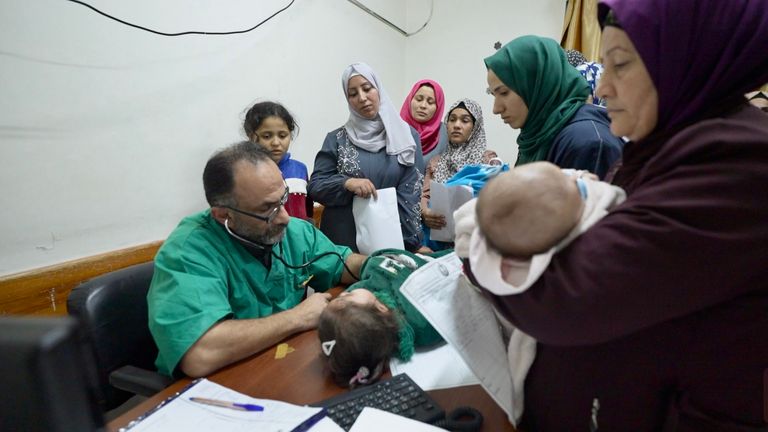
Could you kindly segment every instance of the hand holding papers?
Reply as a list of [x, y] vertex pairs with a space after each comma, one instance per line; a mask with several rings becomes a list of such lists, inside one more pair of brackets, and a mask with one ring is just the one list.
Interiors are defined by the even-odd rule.
[[356, 229], [356, 243], [361, 254], [368, 255], [378, 250], [388, 248], [405, 249], [401, 231], [396, 189], [392, 188], [377, 190], [378, 198], [362, 198], [354, 196], [352, 206]]
[[449, 186], [433, 181], [430, 185], [431, 190], [430, 203], [430, 209], [437, 213], [445, 216], [446, 224], [442, 229], [432, 229], [430, 233], [431, 240], [453, 242], [455, 234], [455, 225], [453, 217], [453, 213], [462, 205], [473, 198], [473, 192], [470, 187], [461, 185], [457, 186]]
[[512, 378], [507, 358], [507, 354], [500, 327], [492, 307], [481, 294], [467, 282], [462, 272], [462, 262], [453, 252], [427, 264], [416, 271], [404, 282], [400, 289], [406, 297], [427, 319], [448, 343], [455, 348], [480, 381], [482, 386], [506, 413], [514, 425], [516, 417]]

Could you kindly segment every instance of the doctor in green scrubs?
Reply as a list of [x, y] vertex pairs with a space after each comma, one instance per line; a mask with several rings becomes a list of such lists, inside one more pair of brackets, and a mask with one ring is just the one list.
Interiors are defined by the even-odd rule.
[[[289, 192], [278, 167], [262, 148], [247, 141], [223, 149], [212, 156], [204, 170], [203, 181], [209, 209], [183, 219], [161, 247], [155, 259], [155, 269], [148, 297], [150, 329], [159, 349], [156, 365], [161, 373], [171, 376], [187, 375], [193, 377], [203, 376], [273, 345], [293, 333], [315, 328], [320, 314], [330, 300], [330, 295], [322, 292], [340, 283], [352, 283], [355, 279], [344, 268], [343, 262], [357, 276], [365, 256], [351, 253], [349, 248], [335, 245], [310, 223], [289, 216], [284, 208]], [[302, 301], [308, 284], [318, 292]]]

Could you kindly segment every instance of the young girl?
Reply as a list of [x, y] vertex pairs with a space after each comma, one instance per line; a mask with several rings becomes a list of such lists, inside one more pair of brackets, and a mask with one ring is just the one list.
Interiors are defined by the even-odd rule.
[[385, 249], [376, 252], [367, 259], [361, 269], [361, 280], [349, 286], [347, 290], [331, 301], [321, 315], [319, 321], [318, 332], [323, 352], [327, 358], [330, 371], [338, 385], [353, 387], [358, 384], [369, 384], [381, 375], [389, 358], [393, 355], [407, 361], [412, 357], [415, 348], [436, 345], [444, 340], [422, 315], [399, 291], [400, 286], [413, 271], [428, 262], [423, 256], [396, 249]]
[[246, 134], [251, 141], [260, 145], [270, 152], [272, 158], [278, 165], [289, 189], [289, 197], [285, 207], [290, 216], [308, 220], [312, 220], [314, 202], [307, 198], [307, 186], [308, 176], [306, 164], [291, 158], [288, 148], [298, 128], [294, 118], [287, 109], [280, 104], [269, 101], [257, 103], [250, 108], [246, 114], [243, 127]]

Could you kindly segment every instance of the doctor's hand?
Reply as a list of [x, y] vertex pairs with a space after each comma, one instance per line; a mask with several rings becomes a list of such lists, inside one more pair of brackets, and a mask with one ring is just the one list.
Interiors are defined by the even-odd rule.
[[291, 310], [296, 314], [301, 330], [307, 330], [316, 328], [318, 324], [320, 314], [327, 306], [331, 298], [331, 294], [327, 293], [314, 293]]
[[344, 186], [347, 190], [351, 192], [357, 196], [363, 198], [369, 198], [372, 196], [375, 200], [377, 197], [376, 188], [370, 180], [365, 178], [351, 178], [345, 181]]
[[445, 216], [437, 213], [428, 208], [422, 207], [422, 217], [425, 225], [431, 229], [440, 229], [445, 227], [446, 223]]

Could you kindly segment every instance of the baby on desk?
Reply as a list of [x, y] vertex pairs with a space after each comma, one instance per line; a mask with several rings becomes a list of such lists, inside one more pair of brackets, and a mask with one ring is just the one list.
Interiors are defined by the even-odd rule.
[[[538, 279], [554, 255], [627, 198], [622, 189], [597, 180], [581, 171], [563, 170], [548, 162], [535, 162], [518, 167], [491, 180], [480, 193], [478, 198], [467, 203], [455, 212], [456, 228], [456, 253], [462, 258], [468, 258], [472, 276], [479, 285], [496, 295], [514, 295], [525, 291]], [[523, 382], [535, 356], [536, 340], [507, 324], [507, 329], [511, 328], [508, 349], [508, 355], [513, 382], [513, 389], [518, 413], [522, 412]]]
[[[323, 352], [327, 358], [330, 371], [339, 385], [354, 387], [359, 384], [367, 384], [376, 380], [381, 374], [387, 361], [393, 356], [406, 361], [413, 356], [415, 348], [434, 346], [443, 342], [442, 337], [403, 295], [399, 289], [402, 284], [413, 271], [429, 262], [430, 257], [396, 249], [384, 249], [374, 253], [366, 260], [361, 269], [361, 280], [353, 284], [344, 292], [330, 302], [319, 318], [318, 332]], [[434, 255], [444, 255], [446, 251]]]

